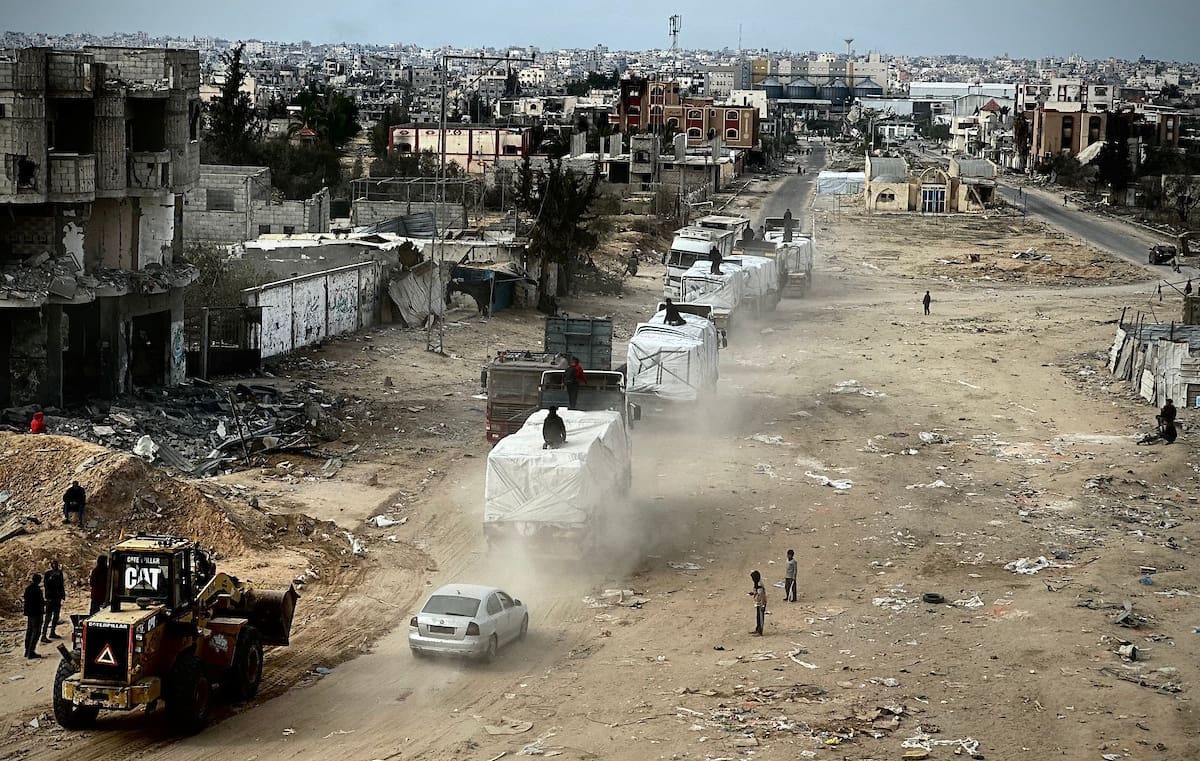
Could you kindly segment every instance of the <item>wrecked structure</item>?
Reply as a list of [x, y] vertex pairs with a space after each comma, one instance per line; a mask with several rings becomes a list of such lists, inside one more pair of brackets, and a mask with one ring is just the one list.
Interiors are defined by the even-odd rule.
[[1200, 324], [1147, 323], [1142, 315], [1128, 322], [1123, 318], [1119, 321], [1113, 346], [1110, 350], [1108, 366], [1111, 373], [1121, 379], [1131, 383], [1136, 393], [1156, 406], [1162, 406], [1168, 398], [1173, 399], [1177, 406], [1193, 408], [1200, 406]]
[[987, 159], [966, 159], [952, 158], [947, 169], [937, 166], [923, 167], [917, 175], [902, 158], [868, 156], [865, 161], [865, 175], [864, 200], [868, 211], [912, 212], [930, 213], [981, 212], [995, 201], [998, 171], [997, 165]]
[[270, 168], [254, 166], [201, 165], [197, 185], [185, 194], [183, 212], [184, 238], [188, 241], [202, 241], [226, 245], [240, 243], [265, 235], [288, 235], [308, 233], [328, 233], [330, 229], [330, 194], [328, 188], [323, 188], [307, 199], [287, 200], [273, 186]]
[[0, 405], [61, 405], [93, 396], [113, 396], [141, 386], [178, 384], [185, 377], [183, 290], [197, 278], [196, 269], [177, 259], [181, 242], [181, 195], [195, 184], [199, 170], [199, 54], [194, 50], [93, 47], [77, 51], [29, 48], [0, 52], [0, 218]]

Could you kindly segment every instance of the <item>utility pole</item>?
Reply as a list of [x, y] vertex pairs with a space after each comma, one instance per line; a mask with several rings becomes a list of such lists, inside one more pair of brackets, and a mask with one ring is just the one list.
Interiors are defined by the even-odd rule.
[[489, 65], [482, 69], [476, 80], [483, 77], [502, 62], [522, 62], [533, 63], [536, 56], [516, 58], [507, 54], [502, 57], [485, 57], [482, 53], [477, 56], [442, 54], [441, 59], [441, 107], [439, 157], [439, 167], [435, 211], [435, 236], [433, 243], [435, 257], [430, 257], [435, 267], [431, 275], [428, 310], [429, 314], [425, 349], [444, 356], [444, 319], [435, 318], [434, 305], [435, 295], [444, 302], [445, 296], [440, 286], [442, 271], [444, 267], [444, 235], [440, 228], [440, 218], [444, 211], [446, 199], [447, 159], [447, 70], [449, 60], [466, 60], [479, 61], [481, 65], [486, 61]]

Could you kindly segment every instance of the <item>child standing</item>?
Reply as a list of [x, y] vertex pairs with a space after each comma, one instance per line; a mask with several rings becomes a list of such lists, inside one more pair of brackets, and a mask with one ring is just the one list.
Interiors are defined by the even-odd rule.
[[794, 550], [790, 549], [787, 552], [787, 559], [784, 583], [785, 595], [785, 601], [796, 602], [796, 584], [798, 564], [794, 557]]
[[750, 576], [754, 586], [753, 592], [747, 593], [754, 598], [756, 611], [756, 628], [751, 634], [757, 636], [762, 636], [764, 627], [766, 610], [766, 594], [765, 589], [761, 582], [761, 575], [759, 571], [755, 570], [750, 573]]

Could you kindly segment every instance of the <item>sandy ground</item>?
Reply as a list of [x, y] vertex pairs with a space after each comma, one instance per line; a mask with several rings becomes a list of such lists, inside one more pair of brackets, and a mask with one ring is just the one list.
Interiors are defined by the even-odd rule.
[[[1105, 374], [1104, 359], [1121, 305], [1147, 306], [1148, 287], [1021, 275], [936, 263], [981, 248], [995, 260], [1037, 237], [1004, 221], [951, 241], [909, 219], [845, 214], [819, 218], [817, 288], [735, 335], [722, 359], [721, 393], [710, 406], [672, 419], [647, 420], [635, 430], [635, 498], [620, 524], [625, 552], [566, 564], [487, 554], [479, 530], [485, 445], [477, 370], [492, 350], [536, 346], [541, 320], [533, 314], [456, 315], [446, 334], [447, 358], [425, 353], [423, 334], [386, 329], [329, 344], [308, 356], [303, 376], [364, 397], [353, 453], [335, 478], [315, 481], [274, 468], [231, 478], [258, 491], [266, 508], [326, 518], [366, 539], [369, 551], [323, 608], [305, 616], [297, 646], [269, 655], [266, 699], [192, 738], [173, 742], [142, 716], [104, 718], [92, 733], [63, 733], [34, 706], [50, 688], [46, 665], [0, 659], [0, 681], [19, 675], [28, 699], [7, 714], [8, 740], [0, 758], [156, 758], [457, 759], [511, 758], [529, 745], [568, 759], [886, 759], [925, 745], [931, 758], [951, 758], [960, 747], [991, 758], [1192, 759], [1200, 753], [1191, 695], [1199, 681], [1193, 510], [1196, 506], [1195, 424], [1185, 414], [1182, 440], [1172, 447], [1138, 447], [1154, 411]], [[473, 580], [502, 585], [532, 606], [531, 637], [488, 667], [412, 659], [405, 624], [431, 585]], [[661, 269], [648, 264], [620, 299], [584, 297], [567, 306], [574, 313], [612, 316], [623, 340], [659, 293]], [[762, 570], [770, 598], [766, 637], [753, 638], [748, 572]], [[785, 604], [778, 584], [789, 547], [800, 560], [800, 601]], [[1054, 260], [1098, 261], [1120, 284], [1136, 274], [1092, 252], [1052, 249]], [[641, 607], [596, 606], [583, 601], [611, 588], [640, 592]], [[1058, 566], [1024, 576], [1005, 564], [1043, 556]], [[380, 512], [408, 520], [390, 529], [366, 529], [363, 521]], [[488, 733], [504, 716], [533, 726], [515, 734]], [[922, 316], [918, 298], [927, 287], [936, 292], [932, 316]], [[1124, 641], [1138, 646], [1136, 663], [1115, 652]], [[1114, 624], [1128, 602], [1136, 628]], [[992, 251], [972, 243], [989, 234], [1001, 241]], [[309, 672], [327, 660], [336, 666], [326, 677]]]

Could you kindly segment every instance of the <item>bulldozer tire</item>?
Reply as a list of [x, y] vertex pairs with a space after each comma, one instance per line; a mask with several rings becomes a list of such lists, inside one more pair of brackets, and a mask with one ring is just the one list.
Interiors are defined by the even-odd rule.
[[245, 625], [238, 635], [234, 657], [225, 688], [228, 699], [234, 702], [242, 702], [252, 700], [256, 695], [262, 680], [263, 670], [263, 647], [261, 634], [253, 626]]
[[172, 670], [165, 687], [167, 719], [176, 731], [187, 734], [194, 734], [202, 729], [208, 721], [212, 695], [212, 685], [205, 671], [203, 662], [193, 654], [186, 653], [179, 656]]
[[99, 708], [95, 706], [78, 706], [69, 700], [64, 699], [62, 695], [62, 684], [66, 679], [74, 674], [76, 670], [72, 664], [64, 660], [59, 664], [55, 677], [53, 703], [53, 711], [55, 719], [59, 725], [65, 729], [71, 730], [87, 728], [93, 724], [99, 713]]

